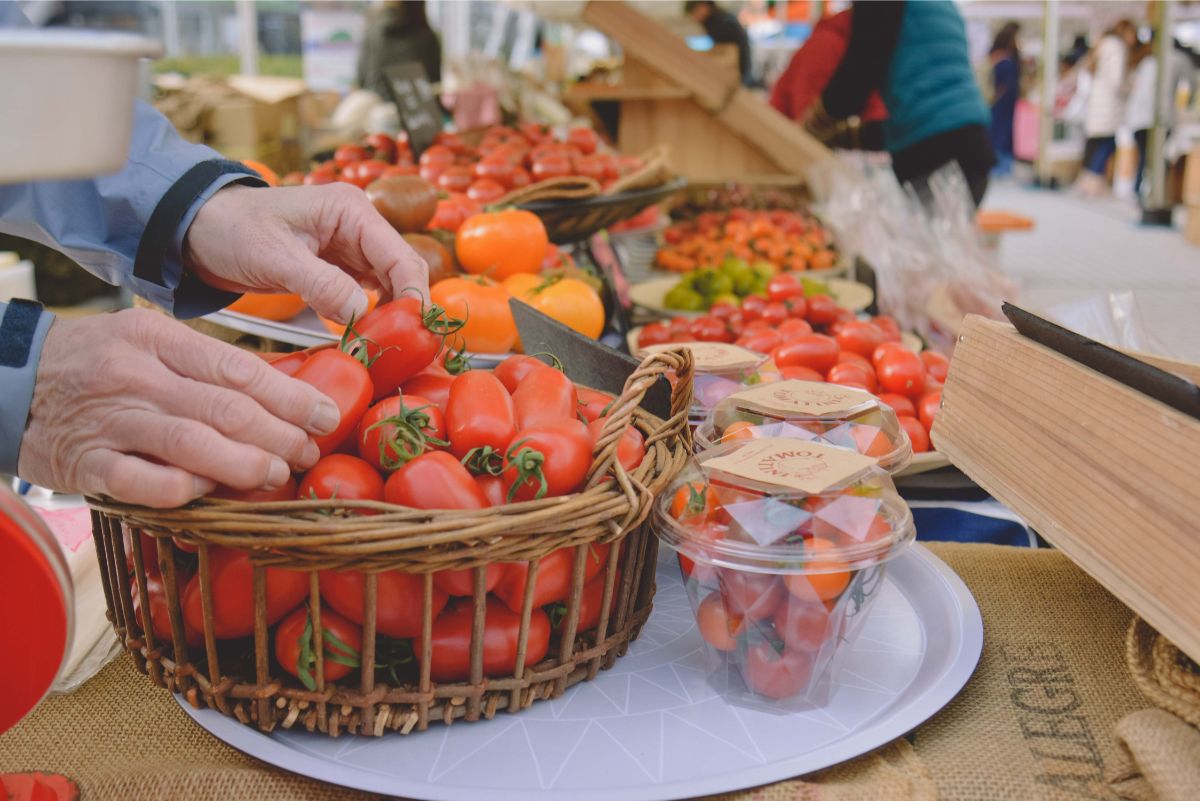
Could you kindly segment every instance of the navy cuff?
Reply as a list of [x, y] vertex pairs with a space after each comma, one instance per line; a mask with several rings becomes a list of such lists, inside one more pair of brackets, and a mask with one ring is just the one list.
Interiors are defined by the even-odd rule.
[[24, 300], [13, 300], [8, 304], [0, 303], [0, 473], [16, 474], [20, 447], [28, 417], [42, 346], [54, 316], [43, 311], [40, 304]]

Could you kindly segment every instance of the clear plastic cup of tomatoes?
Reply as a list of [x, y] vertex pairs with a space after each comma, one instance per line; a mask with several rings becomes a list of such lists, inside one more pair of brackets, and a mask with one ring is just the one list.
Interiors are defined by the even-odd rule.
[[706, 420], [693, 432], [697, 453], [726, 442], [768, 437], [782, 437], [822, 443], [850, 450], [874, 458], [883, 469], [894, 474], [906, 467], [912, 459], [912, 445], [894, 410], [875, 396], [863, 390], [828, 383], [786, 380], [744, 388], [718, 402]]
[[817, 442], [769, 437], [724, 443], [698, 455], [655, 504], [652, 524], [659, 539], [676, 552], [686, 590], [707, 654], [710, 682], [730, 701], [788, 710], [826, 705], [838, 674], [882, 586], [888, 562], [909, 546], [915, 535], [911, 514], [896, 490], [889, 474], [870, 457]]
[[[644, 349], [645, 353], [687, 347], [692, 351], [694, 366], [692, 406], [689, 411], [689, 420], [694, 430], [707, 419], [714, 407], [723, 399], [739, 391], [758, 384], [765, 379], [759, 370], [770, 359], [765, 355], [733, 344], [714, 342], [687, 342], [650, 346]], [[674, 375], [668, 375], [668, 379], [674, 383]]]

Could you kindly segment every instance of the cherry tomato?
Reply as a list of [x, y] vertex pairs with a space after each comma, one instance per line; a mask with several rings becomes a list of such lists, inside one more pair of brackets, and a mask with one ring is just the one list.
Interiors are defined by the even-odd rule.
[[532, 179], [529, 173], [522, 167], [514, 167], [512, 175], [509, 181], [509, 185], [510, 189], [517, 189], [526, 187], [532, 183]]
[[[296, 498], [297, 484], [294, 477], [290, 477], [284, 484], [273, 490], [258, 489], [246, 490], [239, 490], [223, 485], [219, 485], [210, 493], [208, 497], [253, 503], [292, 500]], [[145, 535], [153, 544], [153, 538]], [[146, 569], [151, 569], [149, 562]], [[157, 571], [157, 563], [153, 568]], [[196, 551], [192, 547], [192, 552]]]
[[798, 337], [777, 347], [772, 353], [772, 357], [778, 367], [799, 366], [809, 367], [821, 373], [827, 373], [837, 362], [840, 347], [833, 338], [818, 334]]
[[333, 163], [339, 171], [353, 163], [368, 159], [368, 154], [366, 149], [359, 145], [353, 144], [343, 144], [335, 150], [333, 158]]
[[707, 485], [697, 481], [685, 483], [677, 489], [672, 499], [670, 510], [671, 516], [677, 520], [683, 521], [695, 518], [705, 519], [718, 508], [719, 503], [713, 490]]
[[831, 634], [830, 613], [824, 603], [815, 603], [789, 597], [788, 601], [780, 605], [775, 614], [773, 620], [776, 630], [788, 648], [798, 651], [818, 651]]
[[474, 476], [475, 481], [483, 492], [488, 501], [490, 506], [503, 506], [506, 502], [507, 485], [502, 477], [485, 473]]
[[884, 342], [883, 332], [873, 324], [868, 322], [855, 321], [847, 323], [840, 328], [835, 337], [842, 351], [857, 353], [868, 359], [877, 347]]
[[887, 354], [894, 352], [908, 350], [905, 346], [898, 342], [885, 342], [878, 346], [871, 355], [871, 362], [877, 371], [883, 358]]
[[516, 392], [522, 381], [531, 373], [537, 370], [548, 367], [546, 363], [533, 356], [522, 354], [515, 354], [508, 357], [498, 364], [493, 371], [494, 375], [504, 386], [510, 394]]
[[[376, 585], [376, 631], [390, 637], [414, 637], [420, 634], [422, 627], [424, 580], [422, 576], [394, 570], [377, 573]], [[320, 593], [324, 602], [354, 623], [362, 625], [365, 619], [364, 587], [365, 575], [358, 571], [320, 571], [319, 576]], [[435, 585], [432, 592], [431, 615], [438, 616], [447, 601], [447, 594]]]
[[740, 346], [759, 353], [768, 354], [783, 342], [779, 331], [771, 329], [757, 330], [751, 333], [742, 335], [735, 343]]
[[752, 295], [743, 299], [741, 309], [743, 316], [746, 321], [750, 321], [755, 320], [761, 317], [767, 302], [765, 298], [757, 295]]
[[436, 165], [447, 167], [453, 164], [455, 160], [455, 154], [451, 149], [442, 145], [435, 144], [426, 149], [421, 155], [418, 162], [421, 166]]
[[431, 365], [405, 382], [402, 386], [403, 395], [423, 397], [435, 404], [444, 416], [448, 403], [450, 388], [455, 378], [438, 365]]
[[369, 151], [372, 157], [391, 164], [395, 162], [398, 152], [397, 143], [388, 134], [374, 133], [363, 137], [362, 146]]
[[568, 157], [564, 155], [546, 155], [532, 163], [531, 173], [534, 183], [555, 178], [570, 176], [572, 172], [572, 166]]
[[885, 404], [893, 409], [897, 416], [905, 416], [916, 417], [917, 413], [916, 409], [911, 399], [903, 395], [892, 393], [882, 393], [877, 397]]
[[342, 180], [364, 189], [382, 176], [389, 166], [387, 162], [374, 159], [369, 159], [346, 166], [342, 172]]
[[542, 424], [521, 430], [512, 440], [504, 456], [504, 475], [509, 484], [508, 498], [520, 501], [565, 495], [575, 491], [581, 486], [592, 463], [592, 438], [586, 426], [576, 418]]
[[[274, 643], [276, 659], [284, 670], [299, 679], [308, 690], [316, 690], [316, 656], [314, 652], [315, 637], [311, 611], [305, 607], [296, 610], [281, 622], [275, 633]], [[362, 643], [361, 628], [331, 610], [322, 609], [321, 620], [324, 680], [335, 681], [348, 675], [361, 665], [360, 659]]]
[[[149, 572], [150, 563], [147, 562], [146, 588], [149, 599], [149, 611], [151, 628], [160, 645], [167, 645], [173, 642], [168, 601], [163, 578], [159, 572]], [[131, 595], [134, 614], [139, 626], [144, 625], [139, 587], [135, 579], [131, 583]], [[186, 644], [193, 646], [200, 645], [203, 641], [203, 632], [194, 627], [185, 618], [184, 625], [184, 633]], [[185, 577], [177, 573], [177, 585], [186, 581]]]
[[516, 433], [515, 412], [511, 396], [499, 379], [490, 372], [471, 370], [457, 377], [451, 387], [446, 416], [447, 430], [453, 454], [461, 459], [477, 448], [490, 448], [497, 454], [505, 454]]
[[931, 430], [934, 419], [941, 407], [942, 394], [940, 390], [927, 393], [921, 397], [917, 405], [918, 418], [927, 431]]
[[790, 341], [798, 337], [813, 334], [812, 326], [805, 320], [793, 317], [786, 320], [779, 325], [776, 329], [782, 341]]
[[437, 306], [425, 308], [419, 298], [405, 296], [378, 306], [353, 327], [365, 345], [367, 358], [370, 364], [369, 371], [374, 390], [373, 399], [377, 400], [394, 393], [402, 384], [432, 363], [442, 345], [442, 334], [457, 325], [459, 321], [451, 319]]
[[697, 625], [703, 639], [712, 647], [721, 651], [735, 651], [738, 646], [738, 638], [744, 627], [744, 618], [730, 613], [718, 592], [714, 591], [702, 600], [696, 611]]
[[316, 352], [298, 368], [293, 377], [315, 387], [331, 399], [338, 407], [340, 419], [336, 428], [328, 434], [312, 437], [323, 457], [332, 453], [347, 440], [370, 403], [373, 392], [372, 379], [367, 369], [355, 358], [335, 348], [327, 348]]
[[438, 176], [436, 184], [439, 188], [448, 192], [459, 193], [464, 193], [468, 191], [474, 181], [469, 167], [457, 165], [450, 165]]
[[668, 323], [658, 322], [648, 324], [642, 328], [638, 335], [637, 341], [638, 347], [647, 347], [652, 345], [669, 343], [671, 340], [671, 331]]
[[494, 203], [505, 195], [508, 190], [500, 183], [491, 179], [478, 179], [471, 183], [465, 192], [469, 198], [482, 205], [488, 205]]
[[[800, 600], [813, 602], [833, 600], [839, 596], [849, 583], [851, 575], [845, 563], [831, 561], [811, 562], [813, 572], [804, 574], [792, 574], [784, 577], [784, 583], [789, 593]], [[816, 537], [806, 541], [805, 548], [814, 552], [834, 548], [834, 543], [828, 539]]]
[[[595, 628], [599, 623], [603, 606], [603, 598], [605, 587], [605, 576], [598, 575], [583, 587], [579, 603], [578, 621], [576, 632], [585, 632]], [[560, 602], [549, 607], [552, 629], [559, 634], [565, 628], [567, 608], [567, 602]], [[615, 608], [617, 594], [615, 587], [610, 600], [610, 614]], [[619, 572], [616, 586], [619, 586]]]
[[806, 298], [803, 296], [797, 296], [785, 301], [785, 305], [788, 307], [790, 316], [797, 319], [805, 319], [807, 315], [808, 305]]
[[918, 356], [910, 350], [900, 349], [884, 354], [877, 367], [879, 385], [883, 390], [913, 397], [921, 395], [925, 386], [925, 372], [924, 365]]
[[[253, 571], [249, 552], [213, 547], [209, 551], [209, 586], [211, 590], [214, 636], [220, 640], [247, 636], [253, 633], [255, 614], [253, 579]], [[308, 573], [269, 567], [265, 569], [266, 601], [266, 623], [273, 625], [302, 603], [309, 593]], [[198, 574], [190, 579], [184, 590], [181, 603], [185, 624], [198, 631], [203, 631], [203, 613]]]
[[[538, 570], [533, 589], [532, 604], [535, 608], [566, 599], [569, 595], [576, 548], [561, 548], [538, 560]], [[507, 564], [508, 569], [494, 593], [510, 610], [520, 613], [525, 597], [525, 590], [529, 569], [529, 562], [517, 562]], [[598, 575], [607, 561], [610, 545], [590, 545], [585, 558], [584, 577], [585, 585]]]
[[825, 378], [822, 374], [809, 367], [798, 365], [793, 366], [784, 366], [778, 368], [780, 375], [785, 379], [818, 382], [824, 382]]
[[709, 316], [722, 320], [728, 320], [738, 311], [737, 307], [732, 303], [725, 301], [716, 301], [711, 306], [708, 312]]
[[874, 391], [876, 383], [874, 372], [855, 363], [847, 362], [839, 362], [829, 369], [825, 379], [829, 383], [862, 389], [870, 392]]
[[756, 620], [766, 619], [773, 615], [787, 594], [779, 577], [734, 569], [719, 569], [718, 575], [721, 597], [731, 615]]
[[496, 182], [506, 189], [512, 188], [511, 183], [514, 170], [514, 163], [504, 153], [494, 153], [483, 158], [472, 167], [472, 173], [477, 180], [490, 180]]
[[356, 441], [359, 454], [378, 471], [391, 472], [425, 452], [447, 442], [443, 412], [430, 400], [417, 395], [393, 395], [382, 400], [368, 409], [359, 425]]
[[611, 394], [580, 386], [576, 387], [579, 400], [578, 415], [589, 424], [604, 415], [615, 399]]
[[853, 352], [847, 351], [840, 351], [838, 361], [840, 363], [850, 363], [858, 365], [871, 374], [874, 381], [874, 368], [869, 359]]
[[901, 334], [899, 326], [897, 322], [893, 317], [885, 315], [877, 315], [871, 320], [884, 335], [884, 341], [891, 342], [901, 342]]
[[783, 699], [798, 695], [807, 685], [812, 674], [813, 660], [811, 654], [785, 649], [780, 653], [770, 642], [762, 641], [753, 646], [747, 651], [743, 677], [750, 689], [768, 698]]
[[[617, 447], [617, 460], [628, 473], [640, 465], [645, 455], [644, 434], [633, 425], [627, 425]], [[601, 417], [588, 424], [588, 429], [594, 443], [598, 441], [607, 418]]]
[[803, 286], [799, 279], [792, 273], [779, 273], [769, 279], [767, 285], [767, 297], [770, 302], [783, 302], [798, 298], [804, 299], [804, 291]]
[[[474, 569], [462, 569], [458, 570], [445, 570], [434, 573], [433, 580], [434, 586], [439, 588], [451, 596], [472, 596], [474, 592]], [[492, 564], [485, 567], [485, 592], [492, 592], [504, 577], [508, 569], [508, 565], [500, 564]]]
[[900, 425], [908, 435], [914, 453], [922, 453], [930, 450], [930, 441], [927, 429], [918, 419], [911, 417], [906, 416], [897, 418]]
[[806, 318], [812, 325], [826, 325], [833, 322], [837, 318], [838, 307], [833, 298], [824, 294], [814, 294], [806, 298], [807, 307]]
[[789, 319], [789, 309], [783, 302], [768, 302], [763, 310], [761, 319], [768, 322], [773, 326], [779, 326]]
[[583, 155], [572, 158], [571, 162], [574, 174], [583, 177], [590, 178], [598, 182], [603, 182], [605, 179], [605, 164], [603, 160], [594, 156]]
[[945, 381], [948, 373], [949, 361], [944, 355], [935, 351], [925, 350], [920, 353], [919, 357], [924, 364], [927, 374], [941, 382]]
[[389, 476], [384, 488], [384, 498], [387, 502], [418, 509], [482, 509], [490, 506], [488, 499], [467, 468], [452, 455], [444, 451], [430, 451], [408, 462]]
[[576, 127], [569, 129], [566, 138], [567, 143], [577, 148], [582, 154], [587, 155], [594, 153], [597, 149], [599, 144], [599, 137], [593, 129], [582, 127]]
[[692, 320], [689, 329], [689, 335], [696, 341], [728, 342], [733, 339], [726, 326], [725, 322], [717, 318], [709, 316], [702, 316]]
[[329, 161], [318, 165], [311, 170], [303, 179], [303, 185], [325, 185], [336, 181], [339, 169], [333, 161]]
[[[467, 680], [470, 675], [470, 658], [473, 624], [473, 604], [460, 603], [444, 611], [433, 623], [430, 645], [431, 650], [430, 675], [435, 682], [453, 682]], [[493, 677], [512, 674], [516, 668], [521, 616], [490, 597], [485, 610], [483, 641], [483, 673]], [[531, 615], [526, 642], [525, 665], [532, 666], [544, 659], [549, 647], [550, 625], [548, 617], [542, 609], [534, 608]], [[419, 634], [414, 644], [414, 652], [419, 658], [424, 651], [423, 639]]]
[[269, 354], [268, 363], [275, 369], [289, 376], [294, 376], [299, 367], [306, 362], [311, 354], [309, 352], [301, 350], [285, 354]]
[[544, 424], [577, 419], [579, 404], [578, 394], [574, 384], [565, 374], [554, 368], [542, 365], [540, 369], [534, 369], [526, 375], [512, 394], [512, 400], [517, 428], [521, 431]]
[[[369, 462], [352, 455], [334, 453], [322, 458], [305, 474], [298, 491], [298, 497], [303, 500], [316, 499], [361, 500], [383, 500], [384, 482], [374, 466]], [[374, 514], [368, 510], [359, 510], [363, 514]]]

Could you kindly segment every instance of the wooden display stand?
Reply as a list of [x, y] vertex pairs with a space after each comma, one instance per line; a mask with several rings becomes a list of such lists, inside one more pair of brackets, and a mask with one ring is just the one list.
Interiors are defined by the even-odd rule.
[[701, 54], [692, 50], [674, 33], [623, 2], [591, 0], [584, 10], [583, 20], [617, 41], [625, 52], [622, 84], [616, 86], [581, 84], [567, 91], [567, 102], [586, 103], [603, 100], [620, 102], [620, 118], [617, 143], [622, 152], [638, 154], [663, 143], [671, 148], [672, 169], [695, 183], [719, 183], [735, 181], [744, 183], [794, 185], [802, 183], [808, 165], [829, 157], [830, 150], [767, 104], [761, 96], [740, 86], [735, 53], [732, 62], [726, 53]]

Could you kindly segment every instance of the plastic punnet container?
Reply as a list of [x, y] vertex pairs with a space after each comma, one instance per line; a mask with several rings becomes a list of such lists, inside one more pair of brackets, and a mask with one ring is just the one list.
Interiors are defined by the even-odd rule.
[[719, 401], [745, 388], [756, 385], [764, 379], [759, 370], [770, 359], [766, 355], [732, 344], [716, 342], [688, 342], [649, 346], [643, 349], [644, 353], [687, 347], [692, 352], [694, 365], [693, 402], [689, 412], [689, 419], [694, 429], [706, 420], [709, 414]]
[[881, 587], [888, 562], [913, 542], [914, 530], [910, 511], [897, 493], [889, 474], [870, 457], [821, 443], [785, 438], [760, 438], [719, 445], [699, 455], [655, 504], [653, 525], [658, 538], [677, 553], [689, 600], [706, 648], [710, 682], [731, 701], [783, 709], [807, 708], [826, 704], [837, 673]]
[[736, 440], [766, 437], [782, 437], [819, 442], [851, 450], [876, 459], [880, 467], [894, 474], [908, 465], [912, 457], [911, 442], [893, 410], [873, 395], [863, 390], [827, 383], [786, 380], [742, 389], [716, 404], [706, 421], [693, 432], [698, 453], [719, 443]]

